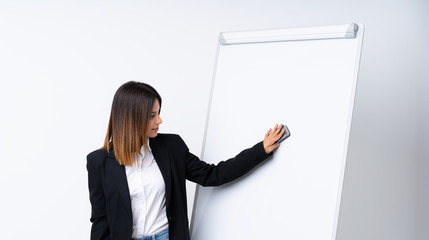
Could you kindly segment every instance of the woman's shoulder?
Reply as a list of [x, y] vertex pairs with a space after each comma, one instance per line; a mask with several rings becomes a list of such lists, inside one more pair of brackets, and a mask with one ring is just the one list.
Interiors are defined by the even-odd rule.
[[92, 162], [94, 164], [104, 162], [104, 161], [109, 155], [109, 153], [104, 149], [98, 149], [91, 152], [87, 155], [87, 160], [88, 162]]
[[177, 140], [183, 141], [181, 137], [177, 134], [167, 133], [159, 133], [154, 139], [154, 140], [165, 141], [179, 141]]
[[181, 147], [186, 146], [185, 142], [184, 141], [178, 134], [164, 133], [160, 133], [154, 138], [149, 140], [152, 141], [155, 143], [159, 143], [160, 145], [169, 146], [174, 148], [177, 147]]

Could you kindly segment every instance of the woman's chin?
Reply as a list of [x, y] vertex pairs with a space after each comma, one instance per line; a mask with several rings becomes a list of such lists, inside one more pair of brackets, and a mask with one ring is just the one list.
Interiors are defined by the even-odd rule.
[[148, 137], [150, 138], [154, 138], [159, 134], [156, 132], [150, 132], [152, 133], [148, 134]]

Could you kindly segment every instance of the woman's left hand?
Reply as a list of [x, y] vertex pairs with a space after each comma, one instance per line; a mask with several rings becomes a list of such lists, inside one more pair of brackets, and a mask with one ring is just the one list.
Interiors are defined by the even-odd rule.
[[282, 125], [276, 124], [274, 128], [273, 129], [269, 129], [264, 138], [263, 143], [264, 149], [267, 154], [271, 153], [274, 150], [279, 147], [280, 143], [275, 142], [277, 141], [281, 138], [282, 134], [286, 131], [282, 128]]

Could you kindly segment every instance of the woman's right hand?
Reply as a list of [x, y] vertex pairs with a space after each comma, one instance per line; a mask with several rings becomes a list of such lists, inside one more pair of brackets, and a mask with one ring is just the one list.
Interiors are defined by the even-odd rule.
[[281, 137], [285, 131], [282, 127], [282, 125], [276, 124], [273, 129], [269, 129], [267, 133], [265, 135], [263, 142], [264, 149], [267, 154], [269, 154], [274, 150], [280, 146], [280, 143], [277, 142]]

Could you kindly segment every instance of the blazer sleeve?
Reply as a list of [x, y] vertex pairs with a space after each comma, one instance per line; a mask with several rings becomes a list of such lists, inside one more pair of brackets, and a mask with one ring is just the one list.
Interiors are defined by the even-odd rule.
[[209, 164], [201, 160], [196, 156], [189, 152], [189, 150], [183, 140], [182, 141], [185, 146], [186, 150], [185, 165], [186, 163], [186, 175], [187, 179], [203, 186], [218, 186], [232, 181], [244, 175], [254, 168], [259, 164], [273, 154], [266, 154], [263, 146], [263, 142], [258, 143], [252, 147], [244, 150], [234, 157], [224, 161], [219, 162], [217, 165], [213, 164]]
[[88, 183], [89, 189], [89, 193], [92, 210], [91, 211], [91, 216], [90, 220], [92, 223], [90, 240], [106, 240], [110, 239], [109, 234], [110, 233], [106, 215], [106, 205], [100, 170], [94, 166], [96, 159], [92, 158], [90, 153], [87, 158]]

